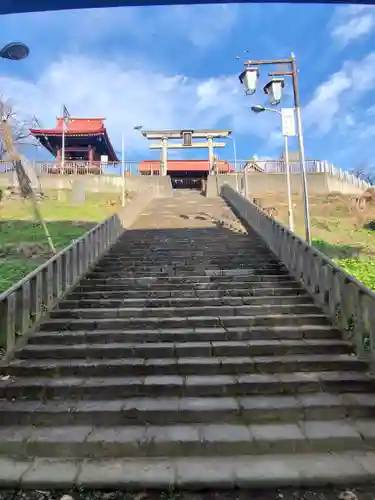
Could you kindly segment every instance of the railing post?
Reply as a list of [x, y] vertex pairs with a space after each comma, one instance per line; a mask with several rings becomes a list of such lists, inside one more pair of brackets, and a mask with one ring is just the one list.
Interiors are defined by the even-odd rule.
[[42, 304], [42, 278], [41, 273], [37, 273], [30, 281], [30, 318], [32, 323], [37, 322], [41, 314]]
[[31, 307], [31, 290], [30, 281], [26, 281], [16, 293], [16, 301], [17, 319], [16, 317], [17, 330], [22, 333], [28, 329], [30, 325], [32, 317], [30, 317]]
[[7, 296], [7, 298], [0, 304], [0, 323], [1, 343], [2, 347], [8, 350], [12, 349], [14, 347], [16, 338], [16, 296], [15, 292]]

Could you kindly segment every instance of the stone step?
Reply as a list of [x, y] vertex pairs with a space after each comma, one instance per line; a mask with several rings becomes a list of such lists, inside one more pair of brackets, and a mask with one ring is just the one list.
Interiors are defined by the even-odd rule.
[[[107, 318], [151, 318], [156, 317], [163, 318], [184, 317], [189, 318], [199, 316], [216, 316], [220, 317], [235, 316], [260, 316], [280, 314], [291, 315], [298, 315], [315, 314], [320, 312], [319, 308], [313, 303], [281, 304], [244, 305], [234, 306], [217, 305], [196, 307], [183, 306], [169, 307], [133, 307], [96, 308], [92, 307], [78, 308], [77, 309], [57, 308], [50, 312], [50, 318], [100, 319]], [[308, 302], [313, 302], [310, 298]]]
[[[67, 299], [59, 302], [59, 309], [84, 309], [91, 308], [95, 309], [100, 308], [116, 309], [121, 308], [172, 308], [176, 307], [185, 308], [207, 307], [208, 311], [211, 307], [230, 306], [234, 307], [249, 306], [272, 305], [275, 301], [275, 296], [253, 297], [255, 296], [246, 297], [238, 296], [236, 297], [206, 298], [180, 297], [182, 298], [165, 298], [129, 299], [99, 298], [101, 299], [88, 298], [77, 300]], [[278, 304], [284, 306], [305, 305], [314, 303], [311, 295], [301, 293], [300, 294], [280, 296], [277, 300]]]
[[295, 488], [340, 484], [343, 488], [351, 484], [372, 483], [375, 478], [375, 453], [360, 449], [347, 452], [272, 454], [212, 456], [207, 457], [199, 456], [165, 458], [123, 458], [113, 459], [94, 458], [81, 460], [51, 459], [44, 457], [34, 459], [28, 458], [16, 460], [12, 458], [0, 457], [0, 483], [10, 488], [34, 489], [38, 488], [54, 490], [57, 486], [68, 489], [86, 488], [133, 491], [149, 489], [172, 491], [177, 489], [188, 490], [205, 490], [275, 488], [286, 486]]
[[353, 393], [333, 394], [321, 392], [320, 393], [276, 396], [272, 395], [228, 397], [159, 397], [155, 398], [145, 397], [97, 400], [54, 399], [46, 402], [28, 398], [21, 401], [0, 400], [0, 423], [1, 427], [10, 426], [56, 427], [61, 426], [99, 426], [103, 427], [126, 426], [228, 423], [237, 424], [296, 423], [317, 420], [322, 421], [339, 420], [348, 418], [359, 419], [370, 419], [374, 417], [375, 399], [373, 394], [361, 394]]
[[121, 256], [105, 254], [97, 263], [100, 266], [114, 266], [134, 263], [135, 265], [140, 263], [154, 265], [161, 261], [181, 263], [206, 261], [209, 262], [223, 262], [226, 264], [236, 262], [242, 264], [245, 262], [255, 262], [280, 264], [280, 259], [279, 261], [271, 251], [265, 252], [254, 251], [250, 249], [239, 251], [237, 249], [230, 254], [226, 250], [220, 253], [214, 252], [209, 253], [204, 250], [197, 250], [193, 252], [190, 250], [184, 253], [167, 251], [163, 253], [155, 252], [151, 247], [147, 252], [139, 253], [133, 253]]
[[117, 426], [107, 427], [73, 426], [34, 427], [30, 426], [10, 427], [1, 430], [0, 454], [12, 455], [16, 453], [19, 458], [36, 457], [83, 458], [167, 457], [216, 456], [275, 454], [282, 453], [305, 453], [360, 450], [364, 451], [374, 444], [374, 420], [359, 420], [343, 419], [331, 421], [306, 421], [288, 424], [235, 424], [225, 423], [217, 424], [177, 425]]
[[137, 255], [120, 258], [103, 258], [96, 264], [96, 269], [102, 269], [122, 267], [128, 266], [132, 267], [142, 265], [140, 266], [151, 267], [161, 265], [177, 265], [178, 267], [188, 265], [200, 264], [203, 262], [213, 265], [223, 264], [222, 267], [227, 267], [229, 263], [232, 268], [239, 268], [249, 266], [268, 264], [278, 265], [282, 264], [271, 254], [269, 256], [256, 254], [252, 255], [239, 255], [236, 253], [230, 256], [226, 253], [219, 257], [215, 257], [201, 252], [200, 256], [195, 253], [181, 257], [177, 257], [173, 254], [168, 253], [163, 257], [143, 256]]
[[107, 280], [133, 278], [143, 278], [147, 275], [147, 279], [156, 279], [173, 277], [192, 278], [196, 279], [203, 274], [213, 276], [209, 273], [217, 273], [216, 277], [237, 277], [262, 276], [264, 275], [271, 276], [275, 275], [280, 277], [289, 275], [288, 270], [269, 266], [238, 269], [226, 269], [225, 272], [217, 266], [208, 266], [204, 264], [200, 266], [192, 266], [190, 269], [186, 266], [180, 268], [174, 267], [167, 269], [156, 268], [153, 272], [149, 269], [145, 269], [139, 266], [133, 269], [106, 271], [98, 272], [94, 270], [86, 275], [87, 279], [93, 279], [99, 281], [103, 279]]
[[247, 357], [243, 356], [202, 357], [158, 358], [146, 359], [142, 358], [120, 359], [66, 359], [46, 358], [41, 360], [35, 359], [31, 360], [15, 359], [6, 367], [6, 374], [12, 376], [43, 376], [104, 377], [109, 376], [120, 377], [124, 376], [179, 375], [217, 375], [250, 374], [268, 374], [289, 373], [297, 371], [313, 372], [318, 371], [344, 371], [367, 370], [366, 362], [348, 354], [327, 355], [296, 355]]
[[76, 300], [85, 299], [89, 300], [106, 299], [129, 299], [133, 300], [160, 299], [197, 298], [207, 299], [211, 298], [242, 297], [276, 297], [306, 295], [299, 284], [289, 283], [289, 287], [253, 288], [210, 289], [182, 289], [178, 288], [173, 290], [164, 289], [155, 290], [152, 288], [145, 290], [136, 290], [132, 289], [122, 290], [92, 291], [81, 292], [74, 290], [66, 295], [66, 300]]
[[266, 327], [244, 328], [206, 328], [147, 330], [125, 331], [117, 330], [69, 331], [39, 331], [28, 339], [28, 345], [41, 344], [63, 344], [67, 345], [87, 343], [87, 344], [121, 342], [142, 343], [153, 342], [198, 342], [236, 341], [243, 340], [247, 341], [266, 340], [301, 340], [306, 339], [314, 341], [324, 340], [329, 341], [334, 339], [341, 340], [341, 332], [329, 325], [313, 326]]
[[74, 358], [92, 359], [143, 358], [149, 359], [156, 358], [172, 358], [222, 356], [250, 357], [255, 356], [307, 355], [324, 354], [347, 354], [353, 352], [353, 346], [348, 342], [337, 340], [280, 340], [230, 341], [226, 340], [210, 342], [198, 341], [194, 342], [188, 341], [178, 343], [172, 342], [124, 343], [92, 343], [72, 345], [41, 344], [37, 345], [28, 345], [17, 351], [16, 356], [23, 359], [43, 359], [48, 358], [65, 359]]
[[163, 261], [156, 259], [153, 261], [145, 261], [141, 259], [137, 261], [125, 261], [111, 264], [105, 263], [96, 265], [93, 271], [97, 273], [114, 272], [141, 270], [147, 273], [156, 273], [170, 269], [175, 269], [194, 272], [197, 269], [215, 270], [228, 269], [228, 264], [230, 265], [230, 269], [234, 270], [241, 269], [246, 270], [259, 269], [285, 269], [284, 265], [277, 261], [264, 259], [264, 258], [244, 260], [245, 259], [230, 259], [229, 262], [227, 258], [217, 262], [202, 258], [191, 261], [186, 260], [180, 261]]
[[46, 331], [85, 330], [89, 331], [96, 330], [119, 330], [179, 328], [236, 327], [247, 327], [268, 326], [272, 327], [283, 326], [306, 326], [327, 325], [331, 324], [325, 314], [310, 314], [306, 315], [302, 314], [298, 315], [292, 314], [277, 314], [269, 315], [243, 316], [226, 316], [222, 317], [214, 316], [174, 317], [169, 318], [153, 317], [125, 318], [105, 318], [99, 317], [95, 319], [54, 318], [46, 319], [40, 326], [40, 331]]
[[247, 255], [256, 257], [263, 254], [268, 257], [273, 255], [268, 247], [264, 245], [252, 245], [248, 242], [213, 242], [203, 241], [199, 242], [189, 241], [177, 245], [172, 242], [168, 245], [158, 246], [157, 243], [144, 241], [140, 244], [134, 245], [127, 243], [114, 247], [105, 256], [107, 259], [112, 257], [115, 259], [121, 258], [141, 256], [141, 258], [149, 257], [154, 258], [171, 255], [179, 257], [190, 256], [193, 254], [202, 255], [209, 257], [210, 255], [219, 257], [235, 255], [243, 256]]
[[206, 274], [190, 276], [144, 276], [126, 277], [118, 278], [112, 277], [107, 279], [103, 278], [88, 279], [88, 278], [81, 280], [94, 282], [96, 286], [101, 284], [105, 284], [109, 283], [134, 286], [135, 285], [141, 285], [145, 286], [146, 284], [155, 285], [165, 284], [170, 285], [175, 284], [179, 285], [186, 284], [203, 287], [207, 284], [223, 284], [227, 287], [227, 283], [244, 283], [248, 284], [269, 283], [289, 282], [293, 281], [287, 273], [263, 274], [236, 272], [224, 274], [220, 273], [212, 274], [208, 272]]
[[103, 280], [98, 284], [96, 280], [83, 279], [73, 292], [75, 293], [90, 292], [101, 292], [121, 291], [124, 293], [140, 293], [145, 292], [158, 294], [158, 292], [171, 293], [171, 292], [184, 294], [186, 292], [190, 293], [197, 291], [207, 292], [212, 291], [227, 292], [233, 290], [242, 289], [246, 289], [250, 292], [264, 289], [268, 290], [288, 287], [301, 290], [301, 286], [299, 285], [289, 277], [285, 277], [282, 280], [278, 278], [265, 280], [254, 280], [258, 277], [254, 277], [250, 280], [244, 281], [211, 281], [207, 280], [203, 282], [185, 282], [178, 279], [171, 279], [163, 281], [157, 280], [128, 280], [120, 279], [108, 281]]
[[130, 250], [139, 251], [147, 251], [152, 247], [156, 252], [166, 250], [174, 252], [180, 250], [185, 251], [189, 249], [214, 250], [229, 248], [242, 250], [250, 249], [254, 251], [261, 250], [265, 248], [269, 251], [266, 245], [259, 237], [254, 234], [251, 239], [246, 235], [239, 235], [232, 232], [223, 238], [219, 233], [214, 234], [212, 231], [200, 236], [196, 234], [186, 238], [181, 238], [171, 233], [165, 239], [161, 234], [154, 237], [150, 237], [146, 234], [142, 235], [134, 235], [135, 239], [127, 238], [120, 238], [112, 248], [109, 254], [114, 253], [119, 254]]
[[[54, 379], [47, 376], [28, 377], [29, 371], [25, 372], [16, 377], [4, 376], [0, 378], [0, 398], [21, 402], [26, 399], [36, 399], [42, 401], [47, 401], [51, 399], [67, 399], [92, 401], [147, 397], [151, 395], [155, 398], [162, 397], [244, 397], [255, 397], [269, 395], [283, 396], [310, 395], [314, 398], [316, 394], [325, 393], [330, 393], [338, 395], [345, 393], [358, 394], [357, 402], [366, 393], [373, 394], [374, 386], [374, 378], [365, 372], [353, 371], [298, 372], [273, 374], [213, 375], [202, 376], [192, 375], [182, 376], [178, 375], [134, 376], [113, 377], [107, 374], [102, 377], [77, 377], [61, 374]], [[366, 395], [359, 405], [366, 405]]]

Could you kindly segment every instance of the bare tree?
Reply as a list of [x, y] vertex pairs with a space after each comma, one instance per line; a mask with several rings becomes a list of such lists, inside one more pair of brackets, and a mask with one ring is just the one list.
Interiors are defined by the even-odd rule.
[[[25, 144], [29, 142], [28, 139], [31, 137], [30, 130], [33, 124], [32, 120], [26, 120], [20, 117], [17, 113], [11, 101], [7, 100], [0, 96], [0, 116], [2, 121], [7, 121], [12, 131], [13, 140], [16, 145]], [[0, 160], [6, 159], [6, 151], [4, 142], [0, 134]]]
[[363, 163], [359, 165], [351, 171], [351, 173], [363, 180], [372, 185], [375, 185], [375, 167], [373, 166], [367, 166], [369, 165]]

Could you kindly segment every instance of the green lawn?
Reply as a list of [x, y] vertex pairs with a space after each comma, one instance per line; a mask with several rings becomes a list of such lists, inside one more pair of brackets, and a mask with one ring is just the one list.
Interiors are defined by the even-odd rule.
[[[29, 201], [14, 199], [0, 203], [0, 292], [4, 291], [48, 259], [51, 255], [44, 233], [39, 223], [33, 219], [33, 211]], [[93, 226], [102, 221], [120, 208], [120, 199], [114, 195], [107, 195], [95, 194], [86, 197], [86, 203], [81, 206], [70, 205], [68, 193], [58, 200], [54, 193], [49, 193], [49, 198], [40, 202], [41, 211], [47, 223], [52, 239], [57, 250], [62, 249], [70, 244], [72, 240], [77, 239]]]
[[329, 257], [341, 267], [350, 274], [356, 277], [360, 281], [370, 288], [375, 289], [375, 256], [362, 254], [358, 247], [349, 245], [341, 244], [335, 245], [322, 240], [313, 239], [313, 245], [323, 253]]
[[360, 260], [351, 259], [347, 259], [339, 260], [336, 262], [342, 267], [350, 274], [354, 276], [360, 281], [370, 288], [372, 288], [375, 292], [375, 258], [370, 259]]

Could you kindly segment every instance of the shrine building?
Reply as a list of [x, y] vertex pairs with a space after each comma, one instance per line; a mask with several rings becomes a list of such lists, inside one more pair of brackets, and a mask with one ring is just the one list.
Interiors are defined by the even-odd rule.
[[[71, 162], [84, 162], [100, 164], [101, 161], [112, 162], [118, 162], [119, 160], [115, 152], [104, 124], [104, 118], [70, 118], [65, 133], [65, 148], [64, 161]], [[57, 124], [55, 128], [49, 129], [31, 129], [30, 132], [40, 143], [45, 148], [55, 157], [58, 162], [62, 160], [62, 154], [63, 118], [57, 118]]]

